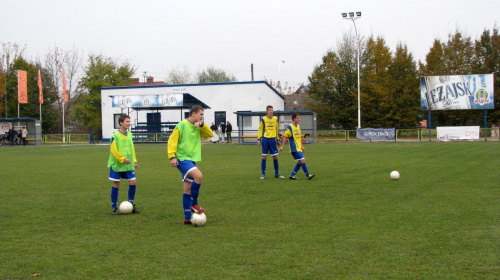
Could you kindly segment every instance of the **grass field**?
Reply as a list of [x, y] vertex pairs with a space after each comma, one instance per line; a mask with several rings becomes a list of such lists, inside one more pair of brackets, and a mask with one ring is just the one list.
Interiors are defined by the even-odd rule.
[[[256, 145], [203, 145], [203, 160], [198, 165], [204, 175], [199, 204], [207, 209], [208, 225], [196, 228], [182, 223], [182, 190], [179, 172], [168, 164], [165, 145], [136, 145], [140, 168], [137, 172], [138, 184], [136, 203], [141, 211], [139, 215], [110, 215], [110, 186], [106, 165], [109, 152], [109, 146], [50, 146], [0, 147], [0, 279], [344, 279], [500, 279], [500, 142], [340, 143], [307, 145], [306, 157], [309, 170], [317, 176], [312, 180], [306, 180], [302, 170], [298, 174], [299, 180], [267, 178], [260, 181], [260, 150]], [[280, 172], [287, 177], [295, 164], [288, 152], [280, 154]], [[128, 186], [123, 181], [119, 201], [126, 200]], [[399, 170], [401, 180], [389, 180], [391, 170]], [[268, 158], [268, 174], [272, 175], [272, 162]]]

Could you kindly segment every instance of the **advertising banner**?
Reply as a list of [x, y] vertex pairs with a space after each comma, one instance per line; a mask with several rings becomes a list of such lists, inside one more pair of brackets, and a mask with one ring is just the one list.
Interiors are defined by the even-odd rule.
[[483, 109], [494, 109], [494, 78], [493, 74], [478, 74], [476, 75], [460, 75], [438, 76], [425, 76], [420, 78], [421, 86], [421, 106], [422, 110], [460, 110]]
[[437, 127], [437, 139], [440, 141], [465, 140], [479, 140], [480, 136], [480, 126], [461, 126], [459, 127]]
[[27, 90], [27, 71], [19, 70], [18, 71], [18, 103], [24, 104], [28, 103]]
[[176, 93], [174, 94], [148, 95], [138, 95], [116, 96], [112, 96], [112, 107], [166, 107], [183, 106], [183, 93]]
[[395, 140], [395, 129], [393, 128], [358, 128], [356, 134], [357, 139], [360, 140], [377, 140], [381, 141], [388, 140]]

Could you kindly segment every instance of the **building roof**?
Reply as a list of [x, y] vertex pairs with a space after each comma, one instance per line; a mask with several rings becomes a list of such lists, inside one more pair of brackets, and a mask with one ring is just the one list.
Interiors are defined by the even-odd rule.
[[99, 89], [103, 90], [124, 89], [141, 88], [145, 88], [166, 87], [186, 87], [205, 86], [228, 85], [237, 85], [242, 84], [240, 85], [251, 84], [264, 84], [267, 86], [276, 94], [282, 99], [285, 100], [285, 97], [281, 94], [274, 88], [268, 83], [265, 81], [247, 81], [245, 82], [233, 82], [213, 83], [191, 84], [163, 85], [143, 85], [141, 82], [141, 85], [132, 86], [128, 86], [124, 87], [125, 86], [115, 87], [103, 87]]

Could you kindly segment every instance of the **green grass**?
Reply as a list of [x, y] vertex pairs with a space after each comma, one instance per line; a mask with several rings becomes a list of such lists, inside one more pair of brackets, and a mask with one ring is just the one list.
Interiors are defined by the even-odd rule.
[[[312, 180], [306, 180], [302, 171], [298, 172], [299, 181], [269, 177], [260, 181], [260, 151], [257, 146], [239, 145], [203, 145], [203, 161], [197, 164], [204, 175], [199, 204], [207, 209], [208, 222], [205, 226], [196, 228], [182, 224], [182, 190], [179, 171], [169, 166], [165, 145], [136, 145], [140, 168], [137, 172], [138, 184], [136, 203], [141, 211], [140, 215], [110, 215], [110, 185], [106, 165], [109, 152], [109, 146], [58, 146], [0, 147], [0, 279], [30, 279], [39, 274], [35, 279], [500, 279], [500, 189], [499, 184], [500, 142], [392, 143], [340, 143], [307, 145], [306, 159], [310, 171], [317, 176]], [[284, 152], [280, 156], [280, 172], [287, 177], [295, 164], [290, 155]], [[119, 201], [126, 200], [128, 186], [123, 181]], [[401, 180], [389, 180], [391, 170], [399, 170]], [[272, 163], [268, 158], [268, 174], [272, 176]]]

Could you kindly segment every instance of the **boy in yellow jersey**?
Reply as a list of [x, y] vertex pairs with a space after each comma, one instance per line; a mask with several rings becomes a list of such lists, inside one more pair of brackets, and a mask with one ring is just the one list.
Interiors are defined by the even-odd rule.
[[267, 155], [270, 154], [273, 156], [273, 160], [275, 172], [275, 178], [285, 178], [279, 173], [278, 154], [277, 144], [280, 145], [279, 136], [279, 125], [277, 117], [273, 116], [273, 107], [269, 105], [266, 108], [266, 116], [262, 117], [260, 120], [259, 128], [257, 138], [257, 145], [262, 145], [262, 153], [261, 168], [262, 174], [260, 179], [265, 179], [266, 165]]
[[198, 206], [198, 198], [203, 176], [201, 172], [196, 166], [196, 162], [201, 160], [201, 138], [211, 138], [213, 134], [209, 126], [203, 122], [204, 116], [204, 110], [201, 106], [195, 105], [191, 108], [189, 118], [178, 123], [174, 129], [168, 140], [167, 153], [170, 163], [172, 167], [177, 167], [181, 173], [183, 185], [183, 196], [184, 224], [191, 224], [191, 213], [202, 213], [206, 210]]
[[[300, 114], [294, 113], [292, 116], [292, 123], [287, 127], [283, 136], [284, 137], [288, 138], [290, 145], [290, 151], [293, 157], [297, 162], [297, 163], [289, 178], [293, 180], [298, 180], [295, 175], [301, 167], [306, 175], [307, 179], [312, 179], [315, 175], [309, 173], [305, 162], [305, 158], [302, 152], [305, 152], [305, 148], [302, 144], [301, 137], [301, 130], [299, 125], [300, 119]], [[284, 140], [278, 151], [282, 151], [284, 147], [285, 142]]]
[[120, 130], [116, 131], [110, 139], [110, 154], [107, 167], [110, 168], [109, 178], [112, 182], [111, 195], [111, 205], [112, 209], [111, 214], [114, 215], [118, 214], [117, 207], [118, 195], [121, 178], [129, 181], [128, 199], [133, 205], [132, 213], [139, 214], [140, 212], [135, 206], [134, 201], [136, 190], [136, 182], [135, 169], [139, 168], [132, 139], [132, 133], [128, 131], [130, 124], [130, 117], [127, 115], [121, 115], [119, 118]]

